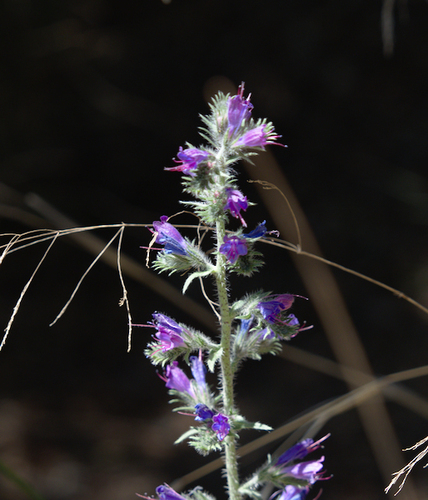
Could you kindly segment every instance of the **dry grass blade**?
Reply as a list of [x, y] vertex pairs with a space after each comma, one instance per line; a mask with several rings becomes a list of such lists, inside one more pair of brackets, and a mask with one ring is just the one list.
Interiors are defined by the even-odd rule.
[[73, 291], [70, 297], [55, 319], [51, 322], [49, 326], [53, 326], [61, 317], [67, 309], [77, 292], [81, 285], [83, 281], [90, 271], [117, 237], [121, 234], [123, 228], [120, 228], [105, 246], [103, 249], [96, 257], [81, 277]]
[[[414, 466], [428, 454], [428, 446], [426, 446], [421, 452], [406, 465], [401, 469], [393, 474], [393, 478], [390, 483], [385, 490], [386, 493], [388, 493], [392, 486], [401, 478], [401, 482], [398, 489], [394, 495], [395, 496], [401, 491], [406, 481], [408, 476], [412, 470]], [[409, 448], [404, 449], [403, 451], [408, 451], [417, 449], [420, 446], [428, 441], [428, 436], [421, 440], [413, 446]], [[428, 466], [428, 462], [424, 467], [424, 468]]]
[[127, 352], [130, 352], [131, 348], [132, 330], [132, 319], [128, 297], [128, 293], [125, 285], [122, 270], [121, 259], [121, 255], [122, 243], [125, 225], [118, 231], [120, 232], [118, 245], [117, 250], [117, 265], [119, 277], [123, 291], [123, 295], [119, 302], [120, 306], [126, 305], [127, 314], [128, 318], [128, 347]]
[[[56, 240], [58, 236], [58, 232], [54, 237], [42, 257], [23, 289], [17, 302], [14, 308], [5, 331], [2, 341], [0, 345], [0, 350], [2, 349], [6, 341], [8, 336], [16, 315], [19, 309], [25, 294], [27, 291], [36, 274]], [[3, 251], [2, 259], [6, 255]]]

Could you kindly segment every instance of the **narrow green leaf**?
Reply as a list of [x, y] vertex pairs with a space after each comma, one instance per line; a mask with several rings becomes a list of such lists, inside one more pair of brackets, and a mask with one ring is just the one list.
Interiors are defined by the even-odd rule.
[[212, 273], [212, 269], [207, 269], [209, 270], [202, 271], [198, 271], [191, 274], [186, 280], [183, 286], [182, 292], [184, 295], [187, 289], [190, 284], [195, 278], [208, 276], [208, 275]]
[[209, 371], [213, 373], [214, 371], [215, 365], [221, 356], [223, 351], [223, 350], [220, 346], [216, 349], [212, 349], [207, 360], [207, 364]]
[[196, 434], [198, 434], [198, 430], [195, 428], [191, 428], [179, 437], [174, 443], [174, 444], [178, 444], [182, 442], [192, 436]]

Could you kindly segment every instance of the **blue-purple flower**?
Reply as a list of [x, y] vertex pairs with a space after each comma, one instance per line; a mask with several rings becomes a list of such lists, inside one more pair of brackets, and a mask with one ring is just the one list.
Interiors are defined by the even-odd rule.
[[253, 106], [250, 102], [250, 94], [246, 99], [243, 97], [244, 89], [244, 82], [238, 87], [238, 94], [228, 99], [228, 113], [229, 133], [231, 137], [233, 136], [240, 127], [242, 123], [250, 118]]
[[293, 485], [288, 485], [283, 489], [278, 491], [271, 496], [269, 500], [277, 499], [275, 500], [304, 500], [309, 490], [309, 487], [300, 487]]
[[263, 124], [248, 131], [236, 141], [235, 146], [238, 147], [245, 147], [252, 148], [259, 147], [263, 149], [265, 145], [271, 144], [284, 146], [275, 140], [281, 137], [281, 136], [275, 134], [272, 128], [267, 125], [267, 124]]
[[[241, 342], [246, 335], [249, 334], [251, 328], [254, 320], [254, 316], [250, 316], [252, 317], [248, 319], [241, 319], [240, 329], [237, 334], [236, 339], [237, 342]], [[275, 333], [269, 328], [267, 327], [261, 330], [252, 331], [251, 336], [256, 336], [261, 341], [267, 340], [271, 340], [275, 338]]]
[[216, 432], [218, 440], [221, 441], [227, 436], [230, 431], [230, 425], [228, 421], [228, 417], [220, 413], [218, 413], [212, 417], [213, 421], [211, 428]]
[[248, 239], [257, 239], [263, 237], [267, 232], [266, 225], [266, 221], [261, 222], [263, 223], [258, 224], [258, 226], [253, 230], [248, 233], [243, 234], [242, 236]]
[[313, 484], [322, 477], [321, 471], [323, 467], [324, 456], [319, 459], [311, 461], [302, 462], [281, 468], [281, 473], [286, 476], [290, 476], [294, 478], [307, 481], [309, 484]]
[[230, 425], [228, 421], [228, 417], [211, 409], [206, 405], [202, 403], [195, 404], [195, 420], [204, 422], [212, 420], [211, 429], [216, 433], [218, 441], [222, 441], [227, 435], [230, 431]]
[[[298, 327], [300, 326], [300, 322], [299, 321], [295, 315], [291, 313], [292, 314], [288, 314], [286, 321], [286, 324], [289, 326], [294, 327]], [[304, 329], [308, 329], [308, 327], [304, 328], [303, 328], [299, 331], [301, 331]]]
[[191, 382], [185, 373], [178, 366], [178, 361], [174, 361], [169, 365], [167, 366], [165, 372], [164, 377], [160, 377], [166, 382], [166, 387], [169, 389], [175, 390], [179, 392], [186, 393], [195, 399], [195, 394]]
[[181, 347], [185, 345], [182, 335], [185, 329], [182, 327], [171, 318], [163, 314], [159, 313], [153, 313], [154, 322], [154, 326], [158, 331], [155, 335], [161, 344], [162, 353], [177, 347]]
[[323, 466], [324, 456], [319, 459], [295, 463], [295, 461], [303, 458], [308, 454], [320, 447], [322, 442], [329, 437], [329, 434], [315, 442], [310, 438], [298, 443], [281, 455], [276, 462], [275, 466], [284, 477], [288, 476], [299, 480], [303, 480], [310, 484], [314, 484], [318, 480], [322, 478], [323, 474], [322, 470]]
[[316, 450], [322, 446], [321, 444], [331, 435], [327, 434], [315, 442], [312, 438], [308, 438], [304, 440], [297, 443], [280, 455], [280, 456], [275, 463], [276, 466], [286, 464], [292, 462], [290, 461], [299, 460], [305, 457], [310, 453]]
[[238, 260], [239, 256], [246, 255], [248, 251], [247, 243], [244, 239], [237, 236], [230, 236], [226, 235], [224, 238], [223, 243], [220, 247], [219, 251], [226, 256], [229, 262], [233, 264]]
[[207, 160], [209, 156], [208, 152], [195, 148], [188, 148], [184, 150], [181, 146], [177, 155], [179, 159], [174, 161], [181, 164], [175, 167], [165, 168], [165, 170], [174, 171], [178, 171], [182, 172], [187, 175], [193, 176], [195, 175], [195, 171], [201, 163]]
[[174, 226], [167, 222], [168, 218], [167, 216], [161, 216], [159, 221], [153, 221], [153, 227], [156, 234], [157, 232], [156, 242], [160, 244], [164, 245], [164, 253], [170, 254], [187, 255], [187, 243], [180, 233]]
[[208, 389], [206, 382], [206, 374], [207, 370], [205, 365], [202, 360], [201, 353], [199, 357], [195, 356], [190, 356], [190, 364], [192, 373], [195, 381], [199, 390], [201, 394], [207, 393]]
[[224, 210], [229, 210], [233, 217], [240, 219], [242, 226], [246, 227], [247, 225], [240, 212], [241, 210], [245, 211], [248, 207], [247, 197], [245, 196], [238, 190], [230, 188], [226, 188], [227, 201], [224, 207]]
[[158, 495], [159, 499], [160, 500], [187, 500], [183, 496], [179, 494], [168, 485], [164, 484], [165, 485], [161, 485], [156, 488], [156, 494]]
[[330, 436], [328, 434], [316, 442], [309, 438], [302, 441], [293, 446], [281, 455], [275, 463], [274, 467], [276, 470], [276, 478], [280, 472], [281, 476], [281, 481], [288, 482], [305, 481], [308, 485], [300, 486], [287, 484], [280, 490], [270, 497], [270, 500], [277, 497], [277, 500], [303, 500], [309, 490], [309, 485], [313, 484], [318, 480], [327, 478], [323, 477], [323, 465], [324, 457], [314, 460], [296, 463], [296, 460], [300, 460], [313, 451], [319, 448], [322, 442]]
[[212, 419], [215, 414], [216, 413], [207, 406], [207, 405], [200, 403], [198, 403], [195, 407], [195, 420], [198, 421], [204, 421], [210, 419]]
[[[263, 317], [266, 321], [270, 323], [274, 323], [281, 322], [280, 317], [282, 312], [290, 308], [294, 301], [294, 295], [288, 294], [281, 294], [283, 295], [272, 296], [275, 297], [271, 300], [262, 301], [257, 304], [257, 307], [260, 311]], [[293, 321], [297, 319], [295, 317], [293, 314]]]
[[267, 327], [256, 333], [261, 341], [267, 340], [271, 340], [275, 338], [275, 333], [269, 328]]
[[[208, 393], [208, 389], [205, 378], [206, 369], [201, 357], [191, 356], [190, 359], [190, 363], [191, 369], [194, 379], [190, 380], [184, 372], [183, 370], [178, 367], [178, 362], [174, 361], [169, 365], [167, 366], [164, 374], [161, 378], [166, 382], [166, 387], [190, 395], [193, 399], [197, 401], [198, 397]], [[196, 388], [197, 395], [195, 392]]]
[[254, 316], [252, 316], [248, 319], [242, 319], [241, 318], [239, 331], [237, 333], [236, 338], [236, 342], [240, 342], [245, 338], [249, 331], [252, 325], [254, 318]]

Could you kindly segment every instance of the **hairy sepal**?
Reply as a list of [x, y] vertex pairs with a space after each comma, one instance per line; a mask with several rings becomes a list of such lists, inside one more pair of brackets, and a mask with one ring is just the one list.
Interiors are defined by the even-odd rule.
[[240, 416], [236, 416], [233, 421], [234, 423], [234, 429], [235, 431], [245, 429], [250, 429], [269, 432], [273, 430], [273, 428], [265, 424], [258, 422], [253, 422], [247, 421], [244, 417]]

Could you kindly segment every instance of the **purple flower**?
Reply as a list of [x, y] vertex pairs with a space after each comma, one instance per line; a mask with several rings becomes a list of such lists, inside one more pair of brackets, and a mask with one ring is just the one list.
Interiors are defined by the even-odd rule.
[[254, 318], [254, 316], [250, 316], [252, 317], [248, 319], [241, 319], [241, 322], [239, 335], [243, 335], [247, 333], [248, 333]]
[[266, 327], [267, 328], [265, 328], [257, 333], [258, 336], [261, 341], [266, 340], [271, 340], [275, 338], [275, 334], [271, 329]]
[[290, 308], [294, 301], [294, 296], [290, 294], [283, 294], [281, 295], [277, 295], [273, 300], [263, 301], [259, 302], [257, 306], [261, 313], [263, 317], [267, 322], [272, 323], [280, 322], [280, 316], [282, 312]]
[[185, 345], [182, 335], [184, 329], [177, 323], [172, 319], [162, 314], [158, 313], [154, 313], [153, 316], [155, 322], [154, 325], [158, 330], [158, 331], [155, 335], [159, 340], [161, 344], [161, 349], [163, 353], [169, 350], [177, 347], [181, 347]]
[[281, 136], [275, 134], [273, 130], [267, 124], [263, 124], [248, 131], [241, 137], [236, 141], [235, 146], [238, 147], [246, 147], [251, 148], [260, 147], [264, 149], [264, 146], [269, 144], [282, 145], [276, 142], [276, 139], [280, 138]]
[[167, 216], [161, 216], [159, 221], [154, 221], [153, 224], [154, 229], [157, 234], [156, 242], [164, 245], [164, 249], [165, 253], [170, 254], [187, 255], [187, 243], [179, 232], [174, 226], [167, 222], [168, 218]]
[[207, 391], [207, 386], [205, 376], [207, 371], [205, 366], [201, 358], [202, 357], [191, 356], [190, 358], [191, 366], [191, 370], [195, 381], [198, 387], [202, 393]]
[[264, 319], [270, 323], [275, 323], [282, 310], [281, 304], [275, 301], [269, 301], [265, 302], [260, 302], [257, 306], [261, 313]]
[[319, 459], [311, 461], [302, 462], [281, 468], [281, 473], [287, 476], [291, 476], [294, 478], [307, 481], [308, 483], [313, 484], [319, 479], [321, 478], [322, 474], [319, 473], [323, 467], [324, 456]]
[[161, 485], [156, 488], [156, 493], [158, 496], [160, 500], [186, 500], [184, 499], [186, 498], [179, 494], [168, 485], [164, 484], [165, 485]]
[[261, 222], [256, 228], [248, 233], [241, 235], [244, 237], [250, 239], [255, 239], [263, 237], [266, 233], [267, 232], [266, 225], [266, 221]]
[[306, 481], [311, 484], [322, 478], [322, 472], [324, 457], [318, 458], [320, 459], [296, 463], [294, 462], [303, 458], [320, 447], [322, 442], [330, 436], [328, 434], [315, 442], [310, 438], [297, 443], [281, 455], [275, 463], [275, 468], [278, 468], [280, 473], [285, 476], [290, 476], [296, 479]]
[[198, 168], [199, 164], [207, 160], [209, 153], [205, 151], [200, 150], [196, 148], [189, 148], [184, 150], [181, 146], [177, 155], [180, 160], [173, 160], [177, 163], [182, 163], [176, 167], [166, 168], [164, 170], [175, 171], [179, 171], [189, 175], [194, 176], [195, 175], [194, 170]]
[[241, 209], [245, 211], [248, 207], [247, 197], [245, 196], [238, 190], [230, 188], [226, 188], [227, 200], [225, 207], [224, 205], [224, 210], [229, 210], [233, 217], [240, 219], [242, 225], [245, 227], [247, 226], [243, 218], [240, 213]]
[[286, 323], [289, 326], [300, 326], [299, 320], [297, 318], [294, 314], [290, 314], [287, 316]]
[[192, 387], [191, 382], [185, 373], [178, 367], [178, 362], [174, 360], [171, 364], [166, 367], [165, 375], [163, 379], [166, 383], [166, 388], [170, 389], [185, 393], [189, 395], [194, 398], [195, 396], [194, 391]]
[[218, 440], [221, 441], [226, 437], [230, 430], [230, 425], [228, 422], [228, 417], [220, 413], [218, 413], [212, 417], [213, 421], [211, 428], [216, 432]]
[[195, 420], [200, 421], [204, 421], [208, 419], [212, 419], [216, 413], [204, 404], [200, 403], [198, 403], [195, 407], [195, 413], [196, 415]]
[[237, 346], [242, 344], [247, 336], [248, 333], [252, 325], [254, 318], [254, 316], [250, 316], [252, 317], [248, 319], [241, 319], [240, 321], [240, 325], [239, 330], [236, 331], [235, 344]]
[[284, 310], [288, 310], [292, 305], [294, 301], [294, 295], [290, 294], [278, 294], [280, 295], [276, 295], [275, 300], [281, 304]]
[[253, 106], [250, 102], [251, 95], [249, 95], [246, 100], [243, 96], [244, 90], [244, 82], [238, 87], [238, 95], [228, 98], [228, 112], [229, 132], [230, 136], [233, 136], [237, 130], [238, 130], [242, 123], [250, 118]]
[[321, 447], [321, 443], [325, 441], [330, 435], [329, 433], [321, 438], [316, 442], [311, 438], [306, 439], [297, 443], [290, 448], [279, 457], [275, 465], [280, 465], [285, 464], [294, 460], [302, 459], [310, 453], [316, 450]]
[[278, 497], [277, 500], [304, 500], [310, 488], [304, 487], [300, 487], [292, 485], [287, 485], [284, 489], [277, 492], [271, 496], [269, 500], [273, 499], [274, 497]]
[[304, 458], [305, 456], [316, 448], [312, 448], [314, 441], [310, 438], [309, 438], [297, 443], [286, 451], [277, 460], [275, 465], [279, 465], [287, 463], [291, 461]]
[[239, 256], [246, 255], [248, 250], [247, 248], [247, 244], [245, 240], [237, 236], [232, 236], [230, 237], [226, 235], [223, 240], [224, 242], [220, 247], [219, 251], [226, 256], [230, 263], [233, 264], [236, 262]]

